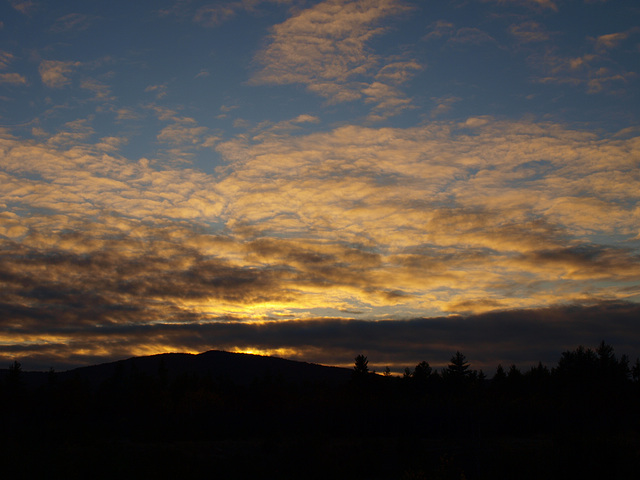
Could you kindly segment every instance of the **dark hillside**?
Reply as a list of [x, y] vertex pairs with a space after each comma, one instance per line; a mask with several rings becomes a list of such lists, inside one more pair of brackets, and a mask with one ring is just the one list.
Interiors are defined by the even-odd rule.
[[232, 380], [235, 384], [245, 386], [257, 379], [269, 376], [289, 382], [327, 382], [334, 383], [348, 381], [351, 373], [349, 369], [326, 366], [272, 357], [212, 350], [199, 354], [170, 353], [141, 357], [134, 357], [126, 360], [75, 369], [61, 374], [61, 378], [79, 376], [88, 380], [94, 385], [98, 385], [121, 369], [126, 373], [133, 372], [150, 376], [156, 376], [164, 369], [169, 381], [186, 374], [201, 376], [209, 376], [214, 379], [222, 377]]
[[[351, 369], [328, 366], [258, 355], [213, 350], [199, 354], [171, 353], [137, 357], [55, 373], [60, 382], [79, 378], [95, 387], [118, 374], [130, 375], [132, 373], [154, 377], [164, 371], [169, 382], [181, 376], [187, 375], [206, 376], [216, 379], [223, 378], [233, 381], [236, 385], [247, 386], [257, 379], [268, 377], [288, 382], [325, 382], [333, 384], [349, 381]], [[25, 386], [32, 388], [45, 385], [49, 378], [49, 372], [21, 372]], [[0, 381], [4, 380], [9, 371], [8, 369], [0, 369]]]

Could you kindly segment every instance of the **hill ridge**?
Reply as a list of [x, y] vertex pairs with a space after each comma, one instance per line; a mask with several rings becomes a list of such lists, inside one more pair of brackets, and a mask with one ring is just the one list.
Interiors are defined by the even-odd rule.
[[[58, 379], [64, 380], [74, 378], [80, 378], [95, 386], [118, 374], [129, 375], [133, 373], [157, 377], [163, 369], [169, 380], [173, 380], [181, 375], [210, 376], [214, 379], [223, 377], [239, 385], [247, 385], [256, 379], [268, 376], [290, 382], [323, 381], [334, 383], [348, 380], [351, 370], [346, 368], [318, 364], [270, 356], [219, 350], [209, 350], [201, 353], [170, 352], [133, 357], [92, 365], [83, 366], [60, 372], [55, 372]], [[26, 386], [38, 386], [47, 382], [48, 372], [22, 371]], [[0, 369], [0, 379], [7, 374], [8, 369]]]

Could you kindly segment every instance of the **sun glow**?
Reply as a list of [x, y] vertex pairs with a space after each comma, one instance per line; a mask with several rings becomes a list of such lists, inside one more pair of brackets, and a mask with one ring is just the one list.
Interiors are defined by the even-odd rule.
[[198, 350], [185, 347], [166, 345], [148, 344], [150, 345], [139, 345], [131, 350], [133, 356], [142, 356], [155, 355], [167, 353], [178, 353], [198, 354], [203, 352]]
[[235, 353], [239, 353], [263, 356], [268, 356], [284, 358], [289, 358], [289, 359], [297, 357], [299, 353], [296, 349], [286, 348], [267, 349], [250, 347], [235, 347], [229, 351]]

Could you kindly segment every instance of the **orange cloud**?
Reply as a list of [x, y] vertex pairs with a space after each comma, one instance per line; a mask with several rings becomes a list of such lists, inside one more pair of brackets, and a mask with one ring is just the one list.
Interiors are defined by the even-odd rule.
[[[415, 60], [399, 61], [391, 59], [380, 68], [381, 59], [367, 48], [367, 43], [372, 37], [383, 33], [383, 29], [377, 26], [382, 19], [408, 10], [409, 6], [399, 0], [352, 1], [328, 0], [300, 12], [273, 28], [269, 43], [256, 57], [256, 61], [263, 66], [252, 77], [251, 84], [283, 84], [300, 83], [306, 85], [309, 90], [326, 98], [331, 103], [352, 101], [365, 97], [367, 101], [375, 101], [377, 111], [372, 114], [372, 120], [380, 120], [398, 113], [411, 101], [379, 80], [401, 83], [411, 77], [411, 72], [423, 68]], [[372, 82], [362, 79], [375, 77], [380, 81]]]
[[[371, 318], [402, 317], [441, 312], [477, 312], [504, 306], [535, 307], [559, 302], [635, 298], [628, 282], [637, 282], [638, 258], [632, 247], [613, 244], [638, 235], [638, 181], [635, 162], [640, 142], [629, 135], [604, 137], [552, 124], [497, 121], [489, 117], [454, 123], [442, 122], [406, 129], [345, 126], [309, 135], [291, 134], [300, 123], [315, 121], [313, 116], [303, 116], [281, 125], [216, 144], [228, 167], [213, 176], [193, 169], [159, 167], [110, 155], [122, 142], [116, 137], [88, 142], [92, 134], [87, 121], [72, 122], [45, 143], [2, 137], [0, 200], [6, 211], [0, 222], [4, 245], [19, 258], [33, 258], [32, 263], [12, 260], [3, 264], [22, 287], [7, 285], [6, 294], [24, 306], [81, 300], [100, 307], [105, 322], [120, 322], [110, 309], [118, 305], [132, 307], [121, 319], [144, 323], [153, 319], [239, 317], [256, 320], [286, 317], [301, 318], [347, 311]], [[166, 112], [166, 118], [188, 128], [198, 128], [195, 123]], [[83, 310], [68, 317], [74, 323]]]
[[68, 75], [73, 72], [74, 68], [80, 66], [81, 62], [48, 60], [43, 60], [40, 64], [39, 71], [42, 81], [47, 87], [54, 88], [60, 88], [69, 84], [71, 80], [69, 79]]

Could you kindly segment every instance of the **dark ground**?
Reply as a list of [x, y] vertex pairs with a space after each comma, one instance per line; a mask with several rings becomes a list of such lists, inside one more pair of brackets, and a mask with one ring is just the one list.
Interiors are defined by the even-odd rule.
[[4, 478], [169, 478], [380, 479], [640, 479], [640, 372], [602, 345], [597, 350], [583, 349], [563, 353], [558, 365], [550, 370], [540, 365], [524, 373], [513, 367], [506, 373], [500, 367], [491, 381], [469, 368], [463, 356], [453, 357], [448, 369], [434, 373], [424, 361], [402, 378], [368, 374], [365, 359], [351, 371], [258, 357], [218, 353], [199, 356], [153, 356], [67, 372], [32, 375], [15, 364], [0, 376], [0, 419], [3, 431], [0, 455]]

